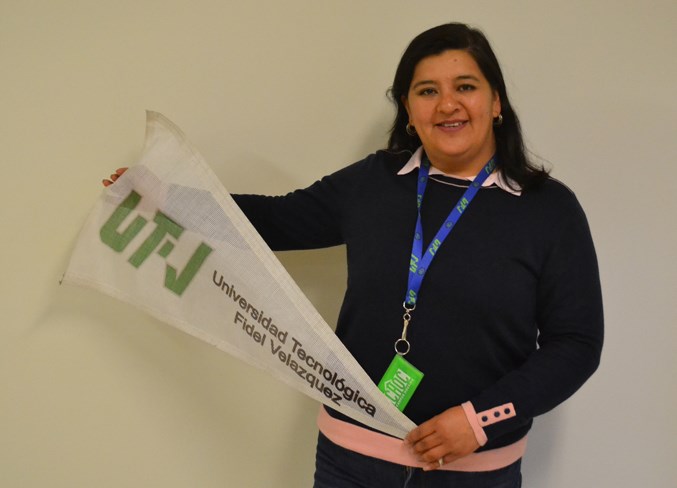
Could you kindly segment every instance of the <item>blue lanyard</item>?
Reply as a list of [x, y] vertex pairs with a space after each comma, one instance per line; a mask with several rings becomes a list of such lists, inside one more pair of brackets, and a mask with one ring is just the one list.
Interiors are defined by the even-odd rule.
[[430, 162], [427, 157], [424, 157], [419, 170], [417, 197], [417, 210], [418, 214], [410, 261], [407, 291], [404, 302], [405, 311], [411, 311], [415, 306], [424, 277], [436, 253], [453, 228], [478, 192], [484, 182], [496, 167], [495, 157], [492, 157], [478, 174], [451, 211], [425, 252], [423, 254], [423, 232], [421, 214], [421, 208], [430, 170]]
[[495, 156], [491, 158], [481, 170], [453, 208], [423, 255], [423, 233], [421, 213], [421, 208], [430, 170], [430, 160], [424, 156], [419, 169], [417, 196], [417, 219], [410, 260], [407, 290], [403, 304], [404, 311], [403, 318], [403, 329], [401, 337], [395, 341], [394, 348], [397, 356], [405, 356], [410, 350], [410, 344], [407, 338], [407, 332], [411, 319], [411, 313], [415, 308], [421, 285], [428, 269], [436, 253], [453, 228], [476, 195], [483, 184], [496, 167]]
[[397, 355], [404, 356], [410, 351], [410, 344], [407, 338], [407, 332], [411, 317], [411, 312], [415, 309], [419, 291], [426, 273], [436, 253], [453, 228], [476, 195], [483, 184], [496, 167], [495, 157], [492, 157], [478, 174], [451, 211], [445, 221], [423, 255], [423, 232], [421, 214], [421, 208], [430, 170], [430, 162], [425, 155], [419, 168], [417, 198], [417, 219], [411, 254], [407, 290], [403, 304], [404, 311], [403, 318], [403, 329], [401, 337], [396, 340], [394, 346]]

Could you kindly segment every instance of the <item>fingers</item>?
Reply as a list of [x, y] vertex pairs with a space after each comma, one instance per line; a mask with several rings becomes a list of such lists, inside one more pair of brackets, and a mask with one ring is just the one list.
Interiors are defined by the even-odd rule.
[[424, 463], [423, 470], [433, 470], [440, 469], [443, 464], [449, 463], [461, 458], [473, 452], [479, 447], [473, 431], [461, 407], [453, 407], [427, 421], [411, 431], [404, 440], [405, 444], [418, 461]]
[[439, 469], [446, 464], [461, 458], [463, 455], [456, 453], [454, 448], [445, 443], [441, 443], [424, 451], [418, 451], [414, 448], [413, 452], [419, 462], [425, 465], [421, 468], [425, 471], [430, 471]]
[[[439, 435], [433, 432], [432, 434], [417, 441], [409, 444], [409, 446], [413, 453], [421, 457], [429, 451], [441, 445], [443, 442]], [[429, 459], [433, 461], [433, 458]]]
[[419, 462], [424, 464], [422, 468], [425, 471], [430, 471], [440, 469], [443, 465], [455, 461], [463, 456], [456, 454], [450, 446], [444, 443], [441, 443], [419, 452], [418, 448], [422, 448], [422, 442], [418, 442], [416, 446], [413, 447], [413, 452]]
[[434, 471], [440, 469], [448, 462], [451, 462], [446, 460], [444, 456], [440, 456], [442, 457], [437, 458], [437, 461], [430, 463], [429, 463], [424, 466], [423, 467], [423, 471]]
[[441, 458], [447, 453], [441, 437], [434, 429], [431, 421], [428, 421], [410, 432], [405, 439], [405, 444], [420, 462], [425, 463], [424, 470], [430, 470], [439, 469], [440, 465], [438, 461]]
[[104, 179], [103, 178], [102, 183], [104, 187], [107, 187], [114, 183], [117, 179], [125, 173], [128, 168], [126, 167], [121, 167], [123, 168], [118, 168], [114, 173], [110, 175], [109, 179]]
[[432, 434], [436, 431], [435, 424], [434, 422], [435, 418], [433, 418], [423, 423], [414, 429], [408, 434], [404, 440], [406, 444], [412, 445], [418, 442], [424, 438]]
[[106, 187], [110, 186], [111, 185], [118, 179], [120, 175], [116, 174], [118, 173], [114, 173], [110, 175], [109, 179], [103, 179], [102, 182], [103, 186]]

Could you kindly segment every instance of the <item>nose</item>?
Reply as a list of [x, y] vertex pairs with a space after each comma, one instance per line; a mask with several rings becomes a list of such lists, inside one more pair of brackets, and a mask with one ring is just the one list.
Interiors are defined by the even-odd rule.
[[444, 113], [451, 113], [455, 111], [458, 106], [458, 101], [456, 97], [454, 92], [449, 90], [444, 90], [441, 94], [437, 108], [439, 112]]

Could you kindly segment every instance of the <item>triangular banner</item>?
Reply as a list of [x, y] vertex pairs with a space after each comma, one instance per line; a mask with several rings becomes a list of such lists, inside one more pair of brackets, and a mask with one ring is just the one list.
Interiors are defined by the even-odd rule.
[[304, 295], [240, 210], [199, 153], [187, 140], [179, 128], [159, 113], [148, 112], [145, 147], [140, 161], [104, 191], [81, 231], [64, 278], [65, 282], [88, 286], [137, 306], [154, 316], [243, 360], [264, 370], [310, 397], [380, 431], [402, 438], [416, 426], [383, 395]]

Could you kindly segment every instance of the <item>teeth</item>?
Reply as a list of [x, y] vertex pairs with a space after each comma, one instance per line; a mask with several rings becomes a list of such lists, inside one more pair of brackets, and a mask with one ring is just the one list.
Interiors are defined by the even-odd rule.
[[458, 127], [462, 125], [462, 122], [458, 122], [454, 123], [448, 123], [440, 124], [444, 127], [448, 127], [452, 128], [454, 127]]

